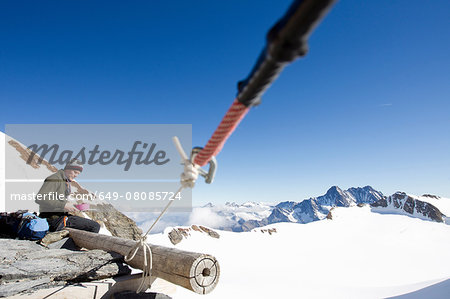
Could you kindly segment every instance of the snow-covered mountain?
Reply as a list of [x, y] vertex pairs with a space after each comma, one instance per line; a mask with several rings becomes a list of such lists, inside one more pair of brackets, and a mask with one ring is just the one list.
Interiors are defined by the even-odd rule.
[[[299, 202], [291, 201], [281, 202], [275, 205], [270, 204], [250, 202], [242, 204], [230, 203], [223, 205], [214, 205], [210, 203], [200, 208], [194, 209], [194, 213], [206, 214], [205, 209], [211, 212], [211, 218], [220, 219], [223, 221], [215, 221], [218, 225], [205, 224], [214, 228], [238, 232], [249, 231], [255, 228], [281, 222], [308, 223], [325, 219], [333, 207], [350, 207], [358, 205], [370, 205], [374, 212], [396, 214], [402, 214], [427, 220], [442, 222], [446, 220], [445, 213], [449, 213], [447, 205], [450, 205], [450, 201], [433, 195], [418, 197], [399, 192], [387, 197], [370, 186], [360, 187], [353, 187], [343, 191], [337, 186], [333, 186], [324, 195], [303, 200]], [[441, 211], [430, 202], [436, 203], [445, 208], [445, 211]], [[188, 225], [201, 223], [192, 221]], [[194, 217], [198, 222], [200, 217]]]
[[325, 219], [332, 207], [349, 207], [359, 204], [372, 203], [376, 202], [384, 197], [382, 193], [369, 186], [364, 187], [352, 188], [345, 190], [340, 189], [338, 186], [333, 186], [325, 193], [327, 194], [321, 196], [304, 200], [300, 202], [286, 201], [288, 202], [282, 202], [276, 205], [268, 217], [259, 221], [254, 221], [246, 222], [241, 225], [243, 231], [251, 230], [252, 228], [280, 222], [310, 223], [309, 222]]
[[353, 187], [346, 190], [341, 190], [338, 186], [333, 186], [328, 190], [326, 194], [317, 198], [317, 203], [323, 206], [341, 206], [346, 207], [351, 206], [357, 204], [369, 204], [378, 201], [384, 197], [382, 193], [374, 189], [370, 186], [360, 187], [355, 188]]

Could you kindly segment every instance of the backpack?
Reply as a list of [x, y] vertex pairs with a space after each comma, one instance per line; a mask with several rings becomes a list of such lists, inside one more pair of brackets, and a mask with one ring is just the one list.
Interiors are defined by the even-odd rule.
[[37, 217], [34, 213], [25, 212], [22, 216], [20, 223], [17, 230], [17, 236], [21, 239], [35, 240], [39, 240], [43, 238], [49, 230], [49, 226], [47, 220], [42, 218]]
[[17, 217], [13, 216], [12, 215], [5, 212], [1, 212], [0, 215], [0, 238], [16, 238], [17, 234], [17, 229], [20, 222], [20, 221]]

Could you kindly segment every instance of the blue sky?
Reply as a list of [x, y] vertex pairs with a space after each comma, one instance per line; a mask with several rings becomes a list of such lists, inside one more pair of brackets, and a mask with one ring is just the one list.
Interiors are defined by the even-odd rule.
[[[306, 57], [289, 66], [263, 97], [261, 105], [251, 110], [218, 156], [219, 166], [215, 184], [199, 183], [194, 192], [194, 203], [298, 200], [323, 194], [333, 184], [342, 188], [370, 185], [388, 195], [398, 190], [414, 194], [433, 193], [450, 198], [450, 1], [362, 1], [351, 0], [338, 2], [310, 38], [310, 51]], [[247, 76], [264, 44], [266, 32], [286, 10], [291, 1], [203, 1], [1, 1], [0, 6], [0, 130], [10, 123], [106, 123], [193, 124], [193, 145], [204, 146], [236, 95], [236, 83]]]

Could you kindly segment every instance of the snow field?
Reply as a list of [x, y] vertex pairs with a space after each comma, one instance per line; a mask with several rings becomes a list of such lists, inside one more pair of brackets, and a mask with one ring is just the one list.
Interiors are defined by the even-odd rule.
[[[176, 246], [172, 245], [164, 233], [149, 236], [149, 242], [186, 250], [212, 254], [218, 259], [221, 267], [221, 275], [219, 284], [213, 292], [203, 297], [210, 298], [228, 298], [233, 295], [239, 298], [276, 298], [282, 296], [286, 298], [377, 298], [398, 295], [421, 288], [450, 277], [450, 260], [447, 255], [450, 250], [450, 226], [399, 215], [384, 215], [370, 212], [369, 206], [333, 209], [333, 220], [324, 220], [306, 224], [278, 223], [265, 228], [277, 228], [277, 233], [270, 235], [258, 229], [252, 232], [238, 233], [219, 231], [220, 239], [213, 239], [205, 234], [193, 231], [189, 237]], [[198, 295], [179, 287], [173, 298], [200, 298]]]

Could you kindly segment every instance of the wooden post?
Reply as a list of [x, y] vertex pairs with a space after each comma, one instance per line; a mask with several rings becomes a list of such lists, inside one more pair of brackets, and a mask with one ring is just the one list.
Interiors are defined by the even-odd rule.
[[[162, 246], [149, 244], [152, 252], [153, 264], [151, 275], [157, 277], [161, 278], [175, 284], [183, 287], [199, 294], [206, 294], [210, 292], [214, 289], [218, 282], [220, 274], [220, 270], [218, 262], [214, 257], [210, 255], [179, 250]], [[124, 256], [128, 254], [132, 248], [136, 245], [136, 241], [93, 233], [70, 228], [65, 228], [70, 232], [70, 236], [74, 241], [77, 246], [88, 249], [99, 249], [107, 251], [114, 251]], [[144, 254], [141, 247], [135, 257], [128, 264], [134, 268], [143, 269], [144, 265]]]

